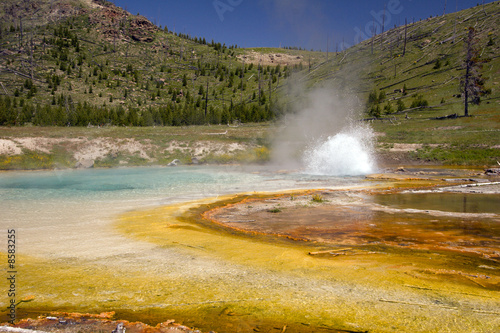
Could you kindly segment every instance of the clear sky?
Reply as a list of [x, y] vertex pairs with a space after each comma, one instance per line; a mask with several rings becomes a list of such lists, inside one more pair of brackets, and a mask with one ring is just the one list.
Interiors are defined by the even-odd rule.
[[[382, 25], [385, 7], [385, 30], [404, 23], [406, 17], [409, 22], [443, 14], [446, 5], [446, 14], [481, 4], [483, 0], [159, 0], [110, 0], [133, 14], [139, 13], [158, 25], [166, 26], [169, 30], [206, 38], [208, 42], [212, 40], [230, 45], [237, 45], [241, 47], [259, 47], [299, 46], [309, 49], [326, 50], [328, 40], [330, 50], [334, 50], [337, 44], [340, 50], [343, 42], [346, 47], [350, 46], [371, 35], [372, 26], [376, 27], [379, 34]], [[486, 4], [494, 1], [484, 0]]]

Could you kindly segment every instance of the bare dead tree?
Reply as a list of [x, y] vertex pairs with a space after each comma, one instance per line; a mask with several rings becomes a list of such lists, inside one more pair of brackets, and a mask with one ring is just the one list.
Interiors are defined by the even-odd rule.
[[181, 44], [180, 47], [180, 58], [179, 58], [181, 62], [183, 59], [183, 53], [184, 43], [184, 39], [183, 39]]
[[473, 27], [469, 27], [469, 29], [465, 45], [466, 57], [463, 67], [465, 67], [466, 72], [461, 81], [461, 86], [464, 96], [464, 116], [469, 116], [469, 103], [477, 105], [480, 103], [480, 96], [484, 94], [484, 81], [479, 72], [482, 67], [482, 61], [480, 58], [480, 49], [478, 46], [479, 41], [476, 36], [476, 32]]
[[30, 44], [30, 65], [31, 79], [33, 82], [34, 78], [34, 65], [33, 56], [34, 50], [33, 39], [33, 35], [31, 35]]
[[456, 0], [456, 10], [454, 26], [454, 36], [453, 41], [455, 44], [456, 38], [456, 29], [458, 17], [458, 0]]
[[403, 57], [404, 57], [406, 52], [407, 38], [407, 29], [408, 25], [407, 22], [407, 18], [405, 18], [405, 35], [404, 40]]
[[258, 72], [258, 81], [259, 97], [259, 101], [261, 98], [261, 66], [262, 68], [261, 63], [261, 59], [259, 59]]
[[209, 86], [209, 80], [207, 75], [207, 86], [206, 90], [205, 107], [205, 111], [204, 109], [205, 115], [205, 120], [206, 120], [208, 108], [208, 102]]
[[0, 84], [2, 87], [5, 94], [6, 95], [8, 95], [8, 93], [5, 87], [1, 81]]
[[19, 46], [19, 50], [21, 50], [23, 42], [23, 29], [22, 18], [20, 15], [19, 19], [20, 29], [20, 37]]
[[326, 54], [326, 61], [328, 61], [329, 44], [329, 37], [327, 32], [327, 39]]
[[375, 25], [375, 21], [373, 19], [372, 30], [371, 28], [372, 32], [371, 47], [371, 53], [373, 56], [374, 50], [374, 42], [376, 34], [377, 28]]
[[381, 36], [381, 46], [383, 42], [383, 37], [385, 30], [385, 26], [386, 10], [386, 4], [384, 4], [383, 16], [382, 19]]
[[165, 61], [167, 61], [169, 46], [168, 39], [168, 35], [166, 35], [165, 40], [164, 49], [165, 47]]
[[240, 99], [240, 103], [243, 104], [243, 96], [242, 98], [243, 92], [243, 87], [244, 81], [243, 83], [244, 75], [244, 70], [246, 65], [245, 63], [245, 59], [243, 59], [243, 64], [240, 76], [241, 82]]

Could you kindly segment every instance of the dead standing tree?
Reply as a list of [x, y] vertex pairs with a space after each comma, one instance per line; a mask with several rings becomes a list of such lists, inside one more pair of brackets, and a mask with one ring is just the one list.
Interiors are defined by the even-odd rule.
[[407, 39], [407, 31], [408, 25], [407, 18], [405, 18], [405, 23], [404, 40], [404, 45], [403, 52], [402, 56], [404, 57], [406, 53]]
[[476, 32], [474, 28], [470, 26], [465, 46], [466, 52], [466, 58], [463, 65], [466, 71], [461, 81], [461, 89], [464, 95], [464, 116], [469, 117], [469, 103], [477, 105], [480, 103], [480, 96], [484, 94], [484, 81], [479, 72], [482, 66], [482, 62], [480, 58], [480, 51], [478, 45], [479, 42], [476, 36]]

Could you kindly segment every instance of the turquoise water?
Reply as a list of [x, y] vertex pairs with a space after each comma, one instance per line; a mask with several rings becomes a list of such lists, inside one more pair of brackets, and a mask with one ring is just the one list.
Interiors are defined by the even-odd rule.
[[353, 177], [348, 178], [311, 176], [301, 174], [269, 172], [263, 169], [254, 169], [248, 170], [237, 167], [219, 166], [221, 167], [187, 167], [165, 168], [160, 167], [142, 168], [67, 170], [24, 172], [8, 172], [0, 174], [0, 195], [3, 200], [84, 199], [110, 200], [155, 197], [162, 197], [175, 199], [186, 198], [196, 198], [238, 192], [277, 190], [296, 188], [309, 188], [320, 184], [327, 187], [342, 184], [354, 183], [361, 179]]
[[129, 241], [116, 233], [113, 228], [113, 221], [123, 212], [142, 209], [205, 198], [217, 198], [220, 194], [241, 193], [307, 188], [332, 188], [356, 184], [361, 178], [350, 177], [346, 178], [271, 172], [262, 167], [249, 169], [235, 166], [194, 166], [192, 167], [153, 167], [110, 169], [64, 170], [0, 173], [0, 228], [4, 230], [16, 228], [20, 243], [18, 250], [22, 253], [53, 257], [84, 257], [93, 258], [108, 254], [120, 254], [127, 250], [120, 248], [120, 243]]
[[139, 196], [168, 196], [205, 195], [216, 194], [217, 190], [228, 187], [232, 184], [242, 183], [247, 184], [253, 182], [257, 176], [246, 174], [223, 172], [217, 170], [198, 168], [125, 168], [120, 169], [65, 170], [5, 173], [0, 175], [0, 191], [2, 198], [7, 200], [24, 199], [41, 200], [45, 198], [78, 199], [127, 199]]

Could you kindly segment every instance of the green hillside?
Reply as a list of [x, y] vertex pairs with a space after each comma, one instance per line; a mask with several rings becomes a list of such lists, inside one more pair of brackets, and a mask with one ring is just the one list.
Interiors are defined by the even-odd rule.
[[[408, 159], [429, 162], [457, 164], [495, 164], [500, 158], [500, 93], [499, 89], [500, 71], [500, 40], [498, 36], [500, 17], [500, 2], [496, 1], [484, 6], [480, 5], [460, 12], [409, 23], [373, 37], [313, 67], [311, 71], [301, 75], [299, 79], [303, 86], [310, 89], [321, 86], [333, 87], [360, 99], [360, 117], [369, 120], [377, 133], [380, 154], [395, 157], [394, 163], [398, 162], [398, 155], [402, 162]], [[485, 91], [479, 105], [469, 105], [471, 117], [463, 118], [464, 106], [460, 83], [465, 74], [466, 43], [469, 26], [476, 30], [477, 45], [482, 63], [481, 75], [484, 80]], [[414, 144], [410, 150], [402, 154], [391, 154], [397, 144]], [[287, 95], [285, 101], [290, 105], [298, 104], [304, 96]]]
[[165, 28], [161, 29], [139, 15], [133, 15], [105, 1], [51, 1], [43, 0], [24, 2], [9, 0], [0, 4], [1, 27], [0, 90], [3, 96], [0, 101], [0, 125], [23, 125], [29, 123], [36, 125], [84, 126], [91, 125], [136, 125], [144, 126], [159, 125], [226, 124], [234, 121], [247, 122], [267, 121], [274, 118], [270, 105], [270, 98], [276, 88], [289, 74], [291, 70], [286, 61], [272, 63], [246, 60], [247, 51], [199, 37], [177, 34]]
[[[63, 126], [174, 126], [219, 124], [264, 123], [252, 145], [252, 149], [270, 142], [265, 133], [270, 121], [295, 110], [306, 100], [305, 96], [316, 87], [329, 87], [343, 95], [359, 99], [355, 109], [360, 118], [370, 122], [377, 134], [379, 156], [390, 162], [401, 163], [414, 161], [457, 164], [495, 164], [500, 158], [500, 114], [498, 82], [500, 70], [498, 28], [500, 20], [500, 1], [458, 12], [407, 24], [377, 35], [342, 52], [330, 53], [274, 48], [243, 49], [207, 40], [202, 36], [187, 36], [153, 24], [142, 16], [130, 14], [108, 2], [99, 0], [21, 1], [5, 0], [0, 5], [0, 126], [15, 126], [2, 131], [4, 138], [31, 136], [32, 126], [59, 126], [57, 137], [65, 137]], [[480, 105], [470, 105], [470, 117], [464, 118], [460, 82], [464, 76], [465, 42], [469, 27], [474, 27], [482, 63], [481, 73], [485, 88]], [[161, 161], [182, 155], [154, 156], [151, 161]], [[127, 137], [126, 129], [119, 137]]]

